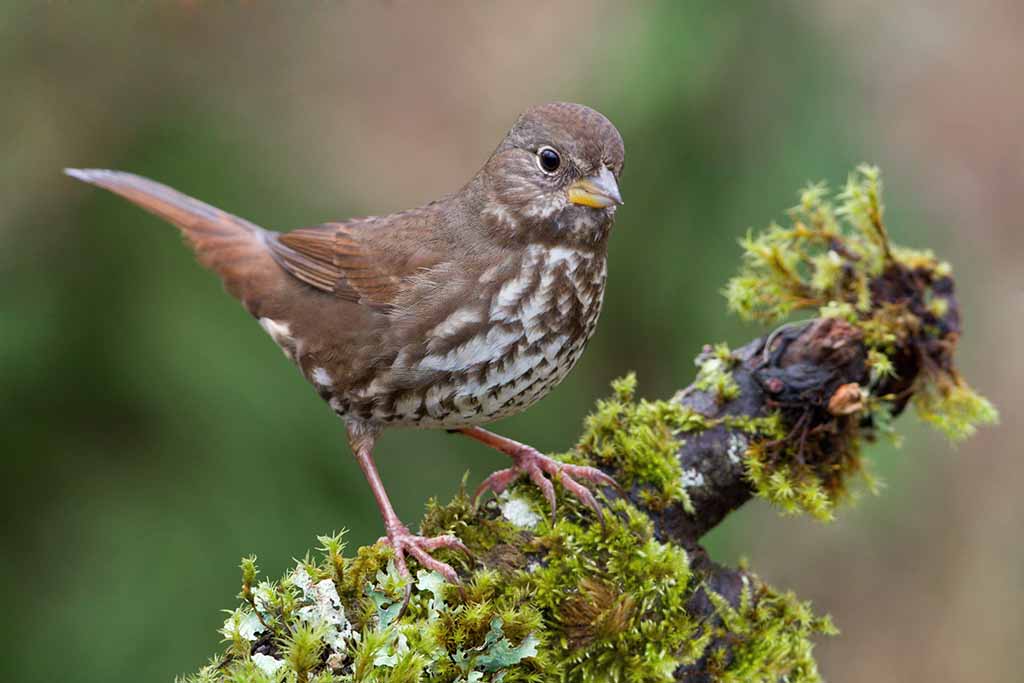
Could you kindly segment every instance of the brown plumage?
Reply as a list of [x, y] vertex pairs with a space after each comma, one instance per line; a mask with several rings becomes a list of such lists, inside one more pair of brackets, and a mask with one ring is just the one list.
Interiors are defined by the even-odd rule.
[[620, 199], [617, 182], [625, 158], [620, 134], [604, 116], [582, 105], [558, 103], [534, 107], [523, 114], [482, 168], [461, 190], [423, 207], [383, 217], [360, 218], [282, 233], [268, 231], [146, 178], [114, 171], [68, 169], [68, 175], [110, 190], [179, 227], [204, 266], [214, 270], [346, 424], [351, 445], [377, 499], [400, 571], [407, 575], [405, 553], [457, 583], [456, 572], [427, 553], [441, 547], [465, 548], [455, 537], [424, 538], [411, 534], [395, 515], [370, 456], [379, 431], [390, 425], [455, 429], [514, 457], [514, 467], [492, 474], [478, 490], [500, 492], [519, 476], [529, 475], [554, 507], [552, 478], [596, 510], [596, 499], [576, 478], [615, 485], [599, 470], [557, 463], [529, 447], [482, 430], [479, 425], [522, 411], [548, 393], [573, 367], [595, 328], [605, 285], [607, 240]]

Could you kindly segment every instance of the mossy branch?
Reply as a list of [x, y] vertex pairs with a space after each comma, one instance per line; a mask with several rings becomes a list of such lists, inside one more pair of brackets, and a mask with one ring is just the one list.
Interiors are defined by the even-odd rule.
[[778, 225], [743, 240], [745, 267], [726, 289], [730, 307], [746, 317], [778, 323], [797, 310], [811, 310], [813, 318], [782, 326], [734, 351], [723, 345], [704, 347], [695, 382], [668, 401], [636, 400], [633, 375], [614, 382], [612, 397], [598, 402], [576, 447], [563, 459], [602, 467], [625, 487], [624, 497], [608, 489], [602, 522], [569, 496], [560, 497], [558, 518], [547, 519], [545, 503], [535, 489], [519, 484], [475, 510], [464, 491], [446, 505], [431, 501], [421, 526], [423, 534], [456, 533], [475, 554], [475, 562], [440, 552], [463, 575], [462, 589], [445, 584], [438, 575], [419, 570], [407, 612], [399, 615], [404, 586], [384, 545], [365, 547], [346, 558], [342, 534], [320, 537], [321, 547], [279, 581], [259, 581], [254, 557], [243, 560], [241, 603], [224, 624], [227, 649], [188, 682], [327, 681], [818, 681], [811, 637], [835, 632], [828, 618], [815, 616], [808, 605], [767, 585], [746, 567], [728, 568], [714, 563], [700, 545], [701, 536], [754, 496], [762, 496], [787, 513], [805, 512], [828, 521], [856, 483], [874, 489], [861, 453], [863, 444], [881, 435], [895, 436], [891, 421], [912, 404], [924, 419], [953, 438], [968, 437], [978, 425], [996, 420], [994, 407], [968, 387], [956, 370], [953, 356], [962, 330], [950, 267], [929, 254], [891, 246], [883, 221], [879, 172], [862, 166], [831, 203], [822, 184], [805, 189], [786, 229]]

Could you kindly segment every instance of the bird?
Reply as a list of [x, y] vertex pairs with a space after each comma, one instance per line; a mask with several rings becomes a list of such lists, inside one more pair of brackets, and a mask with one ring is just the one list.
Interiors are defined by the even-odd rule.
[[595, 330], [606, 286], [608, 240], [621, 199], [619, 180], [624, 164], [624, 143], [619, 131], [602, 113], [581, 104], [558, 102], [532, 106], [522, 113], [481, 168], [461, 189], [417, 208], [383, 216], [356, 218], [282, 232], [268, 230], [147, 178], [122, 171], [66, 168], [67, 175], [114, 193], [178, 227], [202, 264], [219, 275], [227, 292], [236, 297], [345, 424], [349, 444], [377, 503], [399, 575], [410, 580], [407, 556], [458, 585], [458, 572], [430, 554], [445, 547], [473, 555], [454, 534], [428, 538], [412, 533], [395, 512], [373, 461], [373, 449], [382, 431], [394, 427], [435, 428], [463, 434], [512, 457], [512, 466], [489, 475], [475, 492], [474, 504], [486, 491], [498, 495], [523, 475], [538, 487], [555, 514], [554, 481], [600, 515], [598, 500], [582, 482], [617, 488], [614, 478], [596, 468], [559, 462], [529, 446], [483, 429], [483, 425], [523, 411], [548, 394], [574, 367]]

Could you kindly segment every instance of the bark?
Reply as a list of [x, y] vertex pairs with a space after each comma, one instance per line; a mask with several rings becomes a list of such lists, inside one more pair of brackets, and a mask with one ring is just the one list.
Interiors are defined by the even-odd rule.
[[[861, 328], [839, 318], [821, 318], [787, 325], [738, 349], [733, 355], [737, 362], [731, 373], [740, 390], [737, 399], [723, 403], [710, 391], [691, 386], [679, 392], [673, 399], [715, 421], [727, 416], [764, 417], [774, 411], [781, 413], [786, 434], [779, 446], [794, 451], [808, 467], [828, 466], [836, 453], [849, 451], [854, 441], [871, 435], [873, 424], [859, 412], [859, 387], [868, 384], [867, 351]], [[737, 606], [744, 586], [758, 580], [753, 573], [716, 564], [700, 544], [700, 538], [755, 495], [742, 459], [752, 436], [743, 429], [719, 424], [695, 435], [681, 434], [678, 457], [683, 469], [700, 475], [704, 483], [689, 490], [692, 512], [677, 503], [652, 517], [661, 540], [679, 544], [689, 551], [693, 569], [702, 577], [704, 584]], [[921, 374], [938, 369], [955, 375], [953, 353], [960, 334], [960, 313], [951, 278], [922, 280], [928, 275], [894, 264], [872, 283], [873, 304], [877, 307], [897, 303], [930, 322], [917, 333], [897, 341], [894, 353], [896, 374], [879, 385], [875, 393], [889, 396], [892, 415], [900, 414], [913, 396]], [[721, 623], [703, 587], [689, 600], [688, 611], [714, 624]], [[692, 665], [681, 667], [675, 674], [679, 681], [713, 681], [706, 657]], [[930, 295], [945, 299], [943, 316], [928, 314], [924, 293], [930, 289]], [[642, 507], [637, 495], [630, 494], [632, 501]]]

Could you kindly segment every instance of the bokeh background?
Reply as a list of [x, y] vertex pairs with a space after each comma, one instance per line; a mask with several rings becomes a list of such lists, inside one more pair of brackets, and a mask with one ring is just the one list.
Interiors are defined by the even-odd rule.
[[[417, 3], [79, 3], [38, 1], [0, 6], [0, 342], [2, 601], [0, 679], [31, 681], [165, 681], [196, 668], [218, 648], [219, 609], [234, 604], [239, 556], [256, 552], [268, 573], [278, 575], [323, 532], [347, 526], [352, 543], [368, 543], [380, 535], [380, 520], [338, 423], [259, 328], [182, 247], [174, 229], [107, 194], [61, 176], [62, 166], [110, 167], [140, 172], [274, 229], [415, 206], [459, 186], [477, 169], [522, 108], [555, 98], [590, 103], [616, 122], [626, 141], [625, 199], [611, 244], [610, 284], [601, 326], [579, 368], [540, 406], [499, 426], [501, 432], [554, 451], [569, 447], [588, 408], [613, 378], [635, 368], [646, 396], [666, 396], [692, 379], [692, 359], [704, 341], [741, 342], [761, 332], [728, 316], [718, 291], [738, 263], [737, 236], [780, 216], [807, 180], [841, 181], [856, 162], [872, 161], [885, 170], [890, 229], [899, 242], [934, 248], [953, 262], [967, 320], [960, 359], [967, 377], [1002, 408], [1004, 422], [956, 450], [904, 417], [905, 449], [872, 451], [887, 488], [823, 526], [750, 504], [710, 537], [710, 548], [722, 560], [746, 557], [761, 574], [831, 613], [843, 633], [816, 649], [830, 681], [930, 680], [1007, 681], [1019, 676], [1024, 613], [1022, 365], [1017, 347], [1024, 331], [1024, 241], [1020, 201], [1024, 178], [1024, 6], [1017, 2], [766, 2], [421, 4]], [[467, 468], [473, 483], [504, 462], [497, 454], [443, 433], [388, 433], [377, 450], [379, 467], [403, 518], [414, 523], [429, 495], [450, 496]]]

